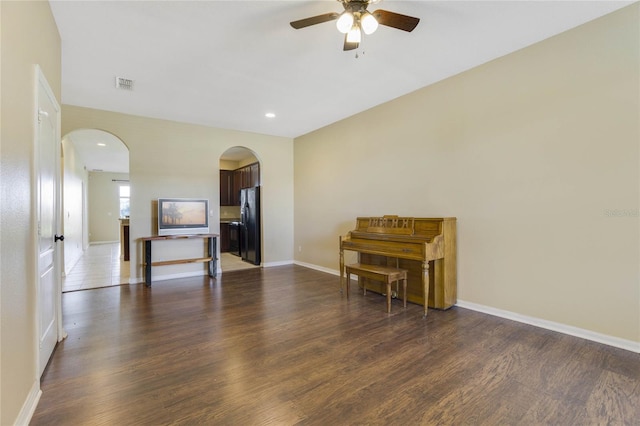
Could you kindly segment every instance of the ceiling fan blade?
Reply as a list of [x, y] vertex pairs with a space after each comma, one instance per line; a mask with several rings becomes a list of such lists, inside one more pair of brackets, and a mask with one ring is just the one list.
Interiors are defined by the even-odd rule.
[[410, 32], [418, 25], [420, 19], [413, 17], [392, 12], [384, 10], [377, 10], [371, 13], [375, 18], [379, 24]]
[[344, 46], [343, 50], [346, 51], [353, 50], [358, 48], [359, 44], [358, 42], [348, 42], [347, 39], [348, 34], [345, 34], [344, 45]]
[[340, 14], [333, 12], [332, 13], [328, 13], [295, 21], [289, 23], [294, 29], [299, 29], [313, 25], [326, 22], [337, 19]]

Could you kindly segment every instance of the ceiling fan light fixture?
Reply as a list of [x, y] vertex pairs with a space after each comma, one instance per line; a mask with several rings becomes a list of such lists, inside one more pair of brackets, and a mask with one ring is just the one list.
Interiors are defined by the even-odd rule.
[[360, 29], [357, 25], [353, 25], [351, 29], [347, 34], [346, 41], [349, 43], [360, 43], [361, 41], [361, 33]]
[[379, 24], [373, 15], [366, 10], [361, 17], [360, 22], [362, 29], [367, 36], [373, 33], [377, 30]]
[[337, 26], [338, 31], [344, 34], [348, 33], [353, 27], [354, 19], [353, 14], [347, 11], [346, 11], [341, 14], [336, 23], [336, 28]]

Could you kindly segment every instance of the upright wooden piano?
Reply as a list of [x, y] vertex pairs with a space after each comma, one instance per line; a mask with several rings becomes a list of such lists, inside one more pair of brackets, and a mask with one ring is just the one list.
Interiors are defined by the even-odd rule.
[[[456, 217], [440, 218], [421, 218], [390, 216], [357, 218], [356, 228], [340, 238], [340, 271], [342, 288], [344, 288], [344, 250], [357, 251], [359, 263], [408, 269], [407, 300], [425, 306], [425, 315], [428, 307], [439, 309], [448, 309], [456, 303], [457, 292], [456, 239]], [[387, 288], [381, 283], [359, 277], [359, 285], [382, 294]], [[427, 296], [427, 304], [425, 304], [425, 292]]]

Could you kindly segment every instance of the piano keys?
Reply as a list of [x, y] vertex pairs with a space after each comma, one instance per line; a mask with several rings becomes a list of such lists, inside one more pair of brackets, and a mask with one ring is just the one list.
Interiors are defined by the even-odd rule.
[[[344, 250], [357, 252], [359, 263], [408, 269], [407, 296], [408, 301], [422, 305], [426, 316], [427, 308], [448, 309], [457, 302], [456, 230], [456, 217], [436, 218], [421, 218], [390, 216], [381, 217], [359, 217], [356, 221], [356, 228], [340, 238], [340, 267], [341, 283], [344, 284]], [[359, 286], [366, 285], [367, 289], [383, 294], [387, 287], [380, 283], [359, 277]]]

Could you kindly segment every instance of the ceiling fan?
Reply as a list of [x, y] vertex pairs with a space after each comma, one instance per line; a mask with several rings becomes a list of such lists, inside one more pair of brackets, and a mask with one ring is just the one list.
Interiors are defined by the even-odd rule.
[[376, 3], [381, 0], [337, 0], [343, 5], [344, 10], [341, 14], [333, 12], [315, 16], [291, 22], [290, 24], [293, 28], [298, 29], [325, 22], [337, 20], [336, 25], [339, 31], [345, 34], [344, 49], [346, 51], [356, 49], [360, 44], [362, 36], [361, 31], [368, 35], [373, 33], [378, 27], [378, 25], [383, 25], [410, 32], [416, 27], [421, 19], [380, 9], [372, 12], [367, 11], [367, 7], [371, 4]]

